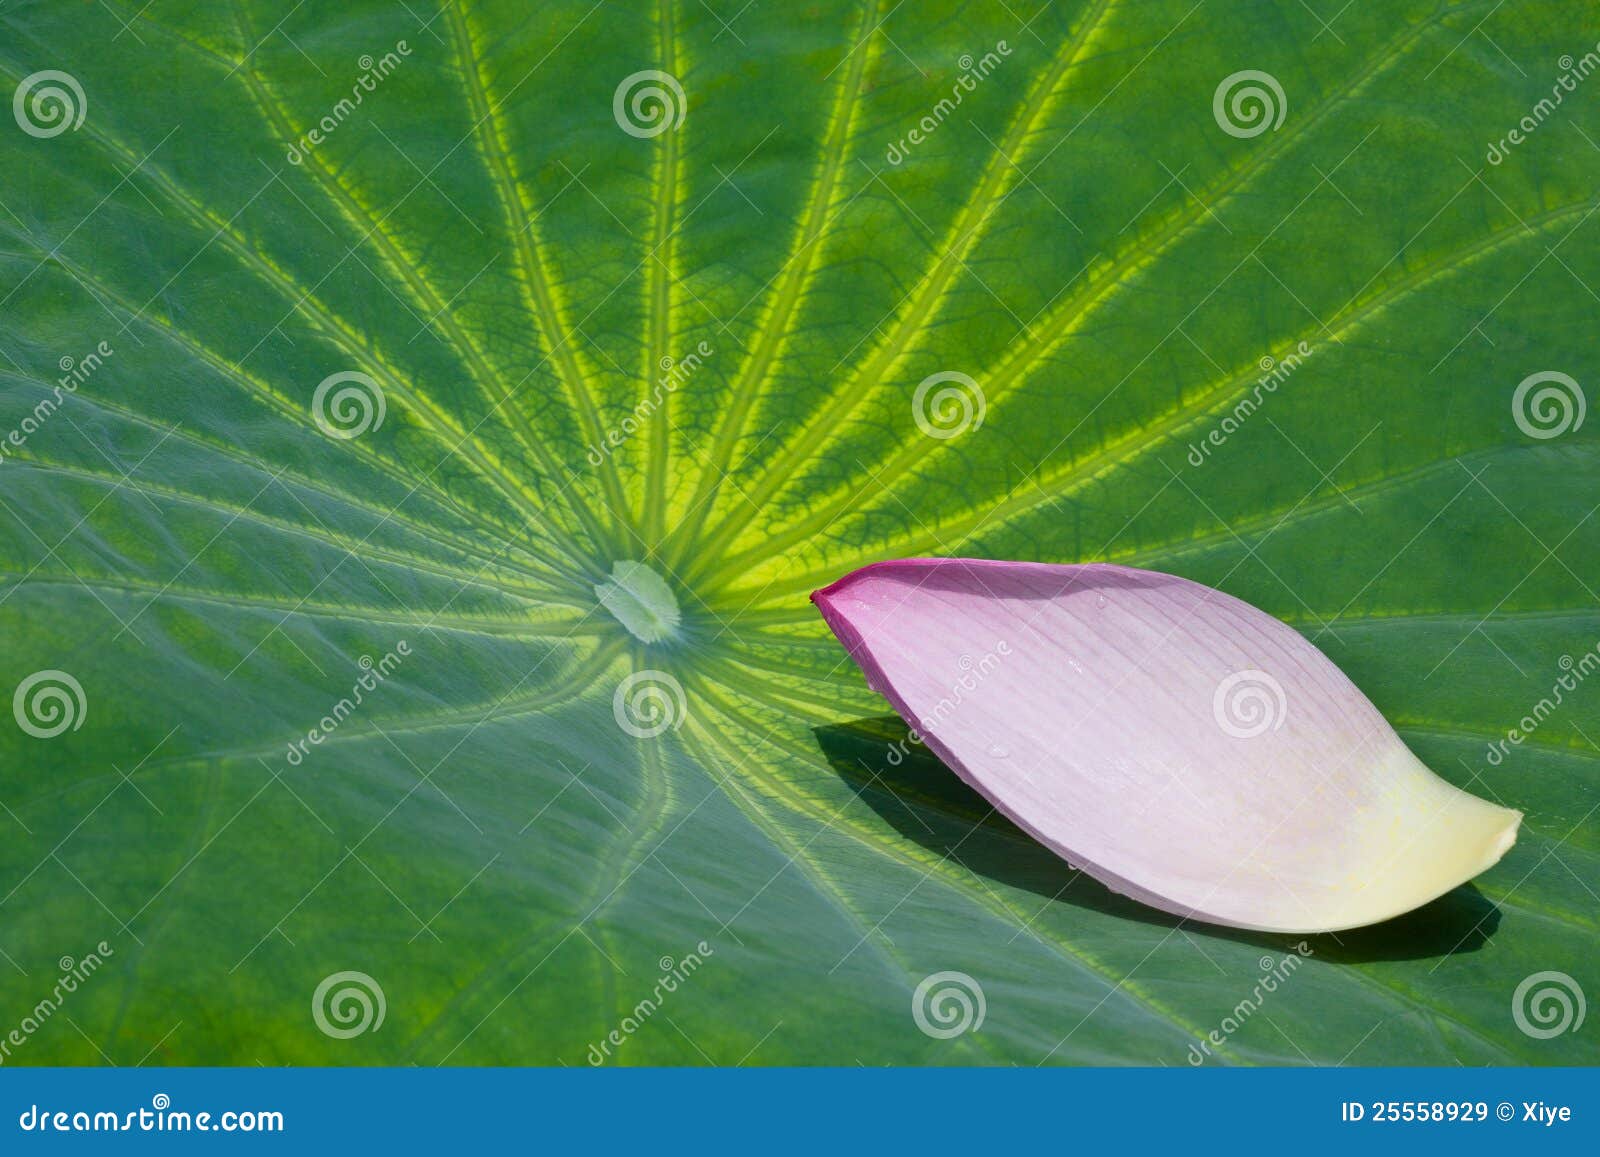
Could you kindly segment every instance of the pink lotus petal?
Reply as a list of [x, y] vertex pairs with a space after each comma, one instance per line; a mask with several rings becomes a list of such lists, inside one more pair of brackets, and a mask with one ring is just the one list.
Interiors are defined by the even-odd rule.
[[1175, 576], [1103, 564], [1069, 566], [954, 559], [911, 559], [870, 565], [811, 595], [830, 627], [878, 690], [937, 755], [1021, 828], [1111, 888], [1162, 910], [1219, 924], [1269, 931], [1318, 932], [1372, 924], [1422, 905], [1492, 866], [1513, 843], [1522, 813], [1490, 804], [1445, 783], [1415, 758], [1372, 704], [1328, 658], [1293, 629], [1229, 595]]

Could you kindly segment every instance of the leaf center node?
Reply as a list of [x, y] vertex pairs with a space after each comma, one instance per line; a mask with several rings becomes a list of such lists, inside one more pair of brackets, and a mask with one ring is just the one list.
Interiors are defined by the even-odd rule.
[[681, 614], [676, 597], [667, 583], [656, 570], [638, 560], [618, 560], [613, 563], [610, 578], [595, 585], [595, 592], [601, 604], [638, 639], [645, 643], [655, 643], [679, 638]]

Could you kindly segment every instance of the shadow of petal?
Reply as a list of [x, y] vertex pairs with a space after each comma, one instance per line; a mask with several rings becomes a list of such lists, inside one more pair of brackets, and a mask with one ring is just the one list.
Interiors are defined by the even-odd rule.
[[1430, 959], [1475, 951], [1487, 943], [1499, 926], [1500, 910], [1470, 882], [1413, 911], [1371, 927], [1312, 936], [1247, 931], [1182, 919], [1121, 896], [1075, 868], [1016, 827], [923, 746], [911, 740], [905, 723], [896, 715], [886, 715], [813, 728], [819, 747], [834, 769], [859, 797], [902, 835], [991, 881], [1034, 893], [1052, 904], [1070, 905], [1137, 922], [1284, 952], [1305, 940], [1319, 959], [1354, 963]]

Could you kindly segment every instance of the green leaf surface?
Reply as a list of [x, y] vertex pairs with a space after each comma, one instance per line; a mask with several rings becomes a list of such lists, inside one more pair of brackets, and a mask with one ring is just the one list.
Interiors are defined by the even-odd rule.
[[[0, 91], [29, 89], [0, 128], [0, 626], [6, 695], [41, 672], [0, 729], [0, 1020], [6, 1064], [1185, 1063], [1213, 1030], [1205, 1063], [1595, 1063], [1596, 1024], [1531, 1034], [1513, 1008], [1524, 978], [1552, 971], [1594, 996], [1600, 879], [1600, 679], [1582, 682], [1600, 639], [1600, 420], [1577, 421], [1598, 380], [1600, 92], [1593, 30], [1570, 4], [1298, 0], [888, 0], [263, 4], [255, 0], [14, 0], [0, 8]], [[1109, 894], [1002, 821], [905, 735], [810, 609], [807, 592], [871, 560], [920, 554], [1135, 563], [1222, 587], [1295, 625], [1330, 653], [1442, 777], [1527, 814], [1516, 848], [1474, 883], [1390, 925], [1311, 940], [1288, 982], [1241, 1010], [1295, 942], [1175, 921]], [[919, 1029], [913, 994], [941, 971], [983, 991], [983, 1022], [953, 1036]], [[1272, 77], [1281, 124], [1236, 122], [1218, 87], [1245, 69]], [[37, 100], [44, 69], [69, 75], [67, 124]], [[353, 971], [384, 1016], [330, 996]]]

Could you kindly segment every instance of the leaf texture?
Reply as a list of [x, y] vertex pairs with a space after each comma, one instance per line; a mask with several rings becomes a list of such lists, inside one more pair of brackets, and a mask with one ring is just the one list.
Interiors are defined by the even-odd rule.
[[[0, 10], [0, 77], [9, 93], [53, 69], [81, 88], [82, 122], [55, 133], [24, 100], [0, 126], [0, 618], [8, 694], [38, 672], [62, 672], [75, 727], [17, 707], [0, 736], [0, 1011], [18, 1024], [102, 941], [106, 964], [6, 1055], [7, 1063], [546, 1064], [619, 1063], [1180, 1063], [1216, 1030], [1207, 1063], [1594, 1063], [1593, 1031], [1530, 1035], [1513, 1006], [1522, 979], [1555, 970], [1594, 995], [1600, 781], [1595, 682], [1581, 682], [1600, 638], [1597, 422], [1540, 427], [1513, 403], [1519, 382], [1553, 371], [1594, 393], [1600, 95], [1581, 83], [1495, 164], [1484, 158], [1595, 45], [1566, 5], [1394, 0], [1378, 5], [1077, 0], [817, 0], [804, 6], [670, 0], [307, 4], [15, 0]], [[1183, 575], [1260, 606], [1316, 641], [1440, 776], [1526, 815], [1517, 846], [1487, 875], [1400, 922], [1308, 941], [1302, 967], [1251, 1016], [1237, 1008], [1297, 940], [1183, 924], [1119, 899], [1015, 830], [904, 734], [805, 601], [808, 592], [877, 559], [929, 555], [1129, 564]], [[320, 1029], [314, 1000], [323, 979], [356, 971], [383, 991], [382, 1026], [345, 1038]], [[1218, 87], [1241, 70], [1268, 72], [1284, 92], [1282, 124], [1241, 137], [1213, 113]], [[983, 989], [986, 1016], [974, 1031], [931, 1036], [913, 1013], [921, 983], [954, 971]], [[640, 72], [667, 106], [661, 131], [618, 92]], [[640, 1010], [693, 954], [693, 978]]]

